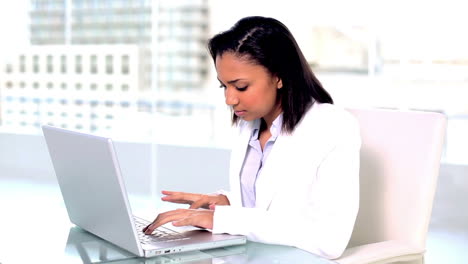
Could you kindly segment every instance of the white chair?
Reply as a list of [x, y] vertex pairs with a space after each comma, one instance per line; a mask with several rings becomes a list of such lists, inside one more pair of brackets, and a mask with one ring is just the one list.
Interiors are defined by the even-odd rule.
[[437, 182], [446, 128], [446, 119], [443, 114], [430, 112], [406, 111], [375, 109], [349, 109], [357, 118], [360, 124], [362, 141], [360, 179], [360, 207], [357, 219], [349, 245], [342, 256], [335, 261], [341, 264], [391, 263], [424, 263], [425, 244]]

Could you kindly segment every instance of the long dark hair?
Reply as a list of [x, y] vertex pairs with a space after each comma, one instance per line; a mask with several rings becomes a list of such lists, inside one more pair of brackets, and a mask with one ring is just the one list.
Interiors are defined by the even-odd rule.
[[[264, 67], [274, 76], [276, 76], [282, 80], [283, 87], [277, 91], [283, 112], [283, 123], [282, 130], [286, 132], [291, 133], [300, 121], [304, 114], [316, 101], [320, 103], [333, 103], [331, 96], [323, 87], [313, 73], [297, 43], [287, 27], [276, 19], [257, 16], [242, 18], [230, 29], [224, 32], [218, 34], [209, 40], [208, 47], [213, 60], [227, 52], [231, 52], [241, 57], [246, 58], [251, 62]], [[233, 114], [232, 119], [233, 123], [237, 123], [238, 117]]]

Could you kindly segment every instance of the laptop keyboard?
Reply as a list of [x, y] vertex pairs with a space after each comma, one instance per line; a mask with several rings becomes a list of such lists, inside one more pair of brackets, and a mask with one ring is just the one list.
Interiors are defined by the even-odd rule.
[[154, 230], [152, 234], [147, 235], [142, 231], [150, 222], [144, 220], [137, 217], [134, 217], [135, 224], [140, 242], [148, 244], [155, 242], [169, 242], [173, 241], [189, 239], [190, 238], [181, 233], [168, 229], [164, 227], [160, 227]]

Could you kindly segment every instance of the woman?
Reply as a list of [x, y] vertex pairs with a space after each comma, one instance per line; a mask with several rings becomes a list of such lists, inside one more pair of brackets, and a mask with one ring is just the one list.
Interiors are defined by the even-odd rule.
[[209, 195], [164, 191], [162, 200], [175, 203], [190, 204], [190, 208], [171, 211], [160, 214], [144, 231], [148, 234], [161, 225], [170, 222], [175, 226], [191, 225], [209, 229], [214, 233], [243, 234], [253, 241], [294, 246], [328, 258], [337, 258], [342, 254], [350, 238], [358, 209], [359, 199], [359, 160], [360, 138], [357, 122], [348, 112], [333, 105], [332, 99], [314, 75], [292, 35], [282, 23], [272, 18], [256, 17], [243, 18], [229, 30], [214, 36], [209, 42], [209, 49], [215, 64], [218, 78], [225, 93], [226, 104], [233, 109], [232, 122], [240, 129], [231, 154], [230, 175], [230, 191]]

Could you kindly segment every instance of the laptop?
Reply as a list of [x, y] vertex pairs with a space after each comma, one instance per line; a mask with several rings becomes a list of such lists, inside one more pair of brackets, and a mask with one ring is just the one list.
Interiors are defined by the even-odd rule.
[[223, 234], [214, 234], [202, 229], [179, 232], [163, 227], [159, 228], [151, 235], [145, 235], [141, 230], [151, 222], [134, 216], [133, 217], [131, 210], [117, 156], [111, 139], [49, 126], [41, 126], [68, 214], [71, 222], [85, 230], [140, 257], [151, 257], [161, 255], [244, 244], [246, 243], [246, 237], [242, 236]]

